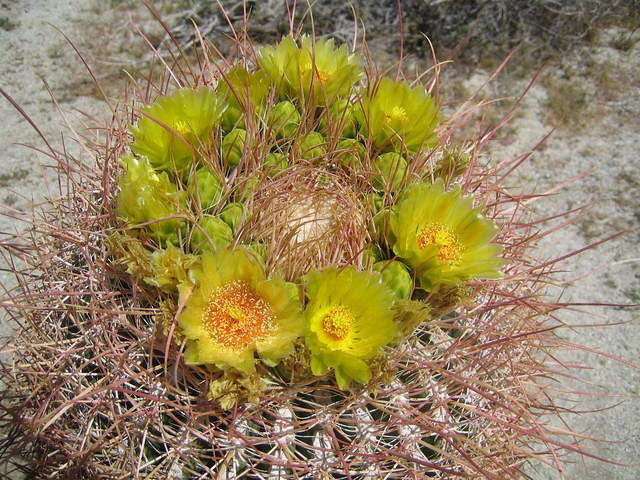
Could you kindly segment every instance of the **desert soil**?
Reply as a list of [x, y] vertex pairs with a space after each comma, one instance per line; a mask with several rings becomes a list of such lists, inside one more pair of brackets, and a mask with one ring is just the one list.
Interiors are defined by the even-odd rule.
[[[585, 215], [556, 234], [541, 239], [538, 255], [551, 259], [579, 249], [622, 229], [629, 233], [565, 261], [566, 269], [550, 294], [568, 302], [624, 304], [640, 303], [640, 256], [638, 249], [640, 214], [638, 145], [640, 137], [640, 44], [620, 42], [631, 33], [614, 27], [601, 32], [588, 47], [581, 47], [550, 66], [525, 99], [516, 117], [495, 143], [491, 154], [495, 162], [531, 150], [565, 112], [565, 120], [511, 181], [514, 190], [543, 192], [590, 169], [594, 172], [550, 196], [531, 203], [533, 214], [540, 219], [581, 205], [590, 205]], [[123, 68], [135, 71], [146, 48], [132, 31], [132, 22], [156, 36], [158, 29], [143, 8], [111, 9], [107, 6], [124, 3], [93, 0], [0, 0], [0, 86], [24, 109], [53, 145], [81, 155], [81, 149], [51, 100], [45, 81], [70, 124], [82, 132], [90, 118], [108, 119], [108, 110], [97, 94], [79, 58], [60, 32], [64, 33], [80, 48], [102, 82], [111, 86], [108, 92], [119, 92]], [[578, 307], [562, 312], [561, 319], [568, 326], [559, 333], [563, 339], [586, 347], [561, 352], [559, 361], [580, 366], [581, 383], [567, 379], [553, 385], [557, 388], [593, 392], [599, 395], [567, 395], [565, 406], [594, 413], [564, 417], [568, 425], [579, 433], [611, 441], [590, 443], [593, 454], [631, 465], [640, 459], [640, 370], [627, 367], [608, 357], [612, 355], [633, 362], [640, 362], [640, 328], [637, 309], [617, 307]], [[0, 115], [4, 126], [0, 141], [0, 203], [6, 215], [0, 215], [0, 232], [5, 236], [23, 227], [18, 220], [48, 194], [55, 196], [58, 187], [55, 172], [45, 166], [48, 158], [36, 150], [45, 146], [36, 133], [8, 101], [0, 100]], [[562, 478], [575, 480], [640, 479], [640, 466], [621, 467], [571, 456], [575, 463], [568, 465]], [[491, 96], [514, 96], [527, 82], [507, 75], [493, 83], [484, 94]], [[470, 73], [462, 82], [469, 91], [489, 74], [472, 66], [465, 66]], [[531, 473], [537, 479], [559, 478], [538, 466]], [[9, 288], [12, 278], [0, 271], [0, 282]], [[594, 323], [612, 325], [605, 328], [584, 327]], [[553, 367], [562, 373], [576, 374], [558, 365]], [[592, 348], [607, 355], [589, 353]], [[616, 408], [600, 410], [619, 403]], [[559, 218], [549, 225], [563, 222]]]

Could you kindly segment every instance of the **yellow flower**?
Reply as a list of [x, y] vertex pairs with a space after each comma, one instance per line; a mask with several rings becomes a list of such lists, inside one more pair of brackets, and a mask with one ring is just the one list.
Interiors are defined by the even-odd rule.
[[266, 46], [261, 48], [258, 52], [258, 63], [260, 67], [269, 78], [282, 98], [286, 92], [288, 84], [288, 74], [290, 66], [297, 61], [299, 50], [295, 42], [291, 36], [285, 36], [277, 46]]
[[301, 46], [297, 63], [298, 71], [291, 74], [291, 86], [297, 91], [308, 96], [311, 92], [316, 100], [322, 100], [327, 99], [331, 101], [337, 96], [347, 94], [362, 75], [360, 68], [360, 58], [356, 55], [349, 55], [346, 44], [334, 49], [334, 39], [315, 39], [306, 35], [301, 38]]
[[158, 240], [166, 241], [177, 238], [177, 233], [182, 223], [179, 219], [173, 219], [161, 220], [175, 215], [184, 208], [184, 192], [178, 190], [177, 186], [170, 181], [166, 172], [155, 172], [146, 157], [135, 158], [132, 154], [126, 154], [119, 160], [126, 172], [118, 180], [120, 191], [118, 195], [116, 214], [129, 225], [134, 225], [154, 221], [147, 227]]
[[152, 252], [149, 259], [150, 274], [144, 278], [145, 282], [151, 285], [159, 288], [166, 292], [171, 293], [179, 292], [182, 295], [192, 284], [188, 276], [189, 269], [197, 260], [196, 256], [182, 253], [180, 249], [168, 242], [166, 249], [158, 249]]
[[412, 88], [405, 82], [400, 82], [387, 78], [383, 78], [372, 95], [363, 98], [361, 110], [356, 110], [359, 122], [365, 135], [369, 135], [377, 147], [384, 150], [406, 151], [412, 153], [436, 144], [438, 140], [435, 130], [439, 120], [439, 110], [433, 98], [425, 92], [421, 86]]
[[334, 371], [339, 388], [346, 388], [352, 378], [364, 384], [370, 380], [371, 372], [366, 361], [380, 353], [380, 348], [393, 340], [396, 334], [396, 326], [392, 319], [393, 293], [384, 285], [380, 274], [376, 272], [358, 272], [352, 267], [339, 270], [332, 268], [321, 271], [312, 271], [305, 277], [307, 297], [309, 301], [305, 312], [307, 327], [306, 341], [311, 353], [311, 367], [314, 375], [324, 375], [331, 367]]
[[505, 263], [499, 256], [502, 248], [490, 242], [496, 233], [496, 227], [480, 213], [480, 209], [473, 207], [471, 197], [462, 197], [459, 188], [445, 193], [443, 184], [440, 180], [433, 184], [422, 183], [414, 185], [405, 191], [397, 205], [393, 208], [390, 218], [391, 242], [394, 253], [409, 264], [415, 272], [423, 289], [434, 290], [440, 285], [454, 285], [470, 278], [495, 278], [500, 276], [499, 268]]
[[212, 90], [206, 87], [196, 89], [184, 88], [176, 91], [172, 95], [159, 97], [154, 103], [141, 109], [142, 115], [136, 126], [131, 126], [130, 130], [135, 138], [131, 148], [134, 152], [147, 157], [154, 168], [165, 170], [181, 170], [189, 165], [201, 145], [208, 142], [212, 127], [218, 123], [227, 105]]
[[337, 96], [347, 94], [362, 75], [360, 67], [360, 60], [358, 56], [349, 54], [345, 44], [335, 49], [333, 39], [315, 39], [306, 35], [301, 38], [299, 48], [290, 36], [286, 37], [275, 47], [265, 47], [260, 50], [258, 60], [261, 67], [277, 86], [279, 93], [284, 94], [290, 94], [304, 99], [311, 95], [317, 102], [326, 99], [332, 100]]
[[296, 286], [279, 279], [266, 279], [264, 269], [251, 254], [243, 250], [223, 250], [213, 253], [203, 253], [201, 269], [195, 274], [198, 283], [179, 318], [179, 326], [182, 334], [187, 339], [185, 355], [186, 364], [214, 365], [223, 369], [232, 367], [246, 374], [255, 370], [255, 353], [268, 364], [273, 366], [292, 352], [294, 340], [301, 335], [303, 328]]
[[262, 115], [265, 102], [269, 92], [268, 79], [264, 72], [259, 71], [253, 72], [249, 72], [244, 68], [240, 66], [236, 66], [227, 72], [220, 81], [216, 90], [225, 100], [228, 106], [223, 115], [222, 120], [222, 126], [227, 133], [234, 128], [246, 128], [245, 114], [255, 114]]

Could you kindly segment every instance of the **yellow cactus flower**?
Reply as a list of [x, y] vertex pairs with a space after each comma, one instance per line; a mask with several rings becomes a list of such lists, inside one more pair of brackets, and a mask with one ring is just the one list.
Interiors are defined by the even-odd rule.
[[500, 276], [499, 268], [505, 263], [500, 257], [501, 247], [490, 242], [495, 235], [497, 230], [493, 223], [485, 218], [478, 208], [473, 208], [471, 197], [462, 197], [459, 188], [449, 192], [444, 191], [443, 182], [439, 180], [434, 184], [423, 183], [414, 185], [405, 191], [397, 205], [392, 210], [389, 223], [391, 236], [391, 245], [395, 254], [411, 266], [424, 289], [433, 290], [442, 285], [454, 285], [471, 278], [495, 278]]
[[235, 128], [246, 128], [244, 115], [248, 113], [253, 113], [259, 116], [263, 113], [264, 105], [269, 93], [268, 80], [267, 75], [261, 71], [250, 72], [240, 66], [236, 66], [226, 73], [219, 83], [216, 90], [225, 100], [228, 106], [223, 115], [222, 120], [223, 129], [228, 132]]
[[194, 275], [198, 283], [178, 320], [180, 330], [186, 341], [185, 360], [187, 364], [209, 365], [224, 369], [232, 367], [244, 373], [250, 373], [255, 370], [255, 354], [272, 367], [293, 351], [293, 342], [304, 331], [296, 286], [279, 279], [266, 279], [265, 273], [258, 260], [246, 251], [221, 249], [215, 253], [206, 252], [202, 255], [201, 267]]
[[305, 277], [307, 297], [309, 301], [305, 312], [307, 327], [306, 341], [311, 353], [311, 367], [314, 375], [324, 375], [330, 368], [334, 370], [337, 382], [340, 388], [346, 388], [352, 379], [362, 383], [369, 382], [371, 372], [366, 361], [380, 353], [380, 348], [393, 340], [396, 334], [396, 326], [392, 319], [393, 315], [392, 310], [394, 295], [384, 284], [380, 274], [376, 272], [358, 272], [352, 267], [339, 270], [332, 268], [321, 271], [312, 271]]
[[297, 61], [297, 59], [300, 50], [291, 36], [286, 36], [275, 46], [266, 46], [259, 49], [258, 54], [258, 63], [261, 69], [267, 75], [281, 97], [284, 97], [288, 86], [288, 74], [290, 66]]
[[301, 38], [301, 46], [297, 63], [298, 71], [291, 74], [290, 81], [292, 88], [306, 96], [312, 93], [316, 100], [328, 99], [333, 100], [336, 96], [348, 94], [354, 85], [362, 75], [359, 56], [354, 54], [350, 55], [345, 44], [335, 49], [333, 39], [315, 39], [306, 35]]
[[311, 95], [317, 102], [326, 98], [332, 100], [337, 96], [347, 94], [362, 75], [359, 56], [353, 54], [349, 55], [346, 44], [335, 48], [333, 39], [315, 39], [306, 35], [301, 38], [299, 48], [290, 36], [286, 37], [275, 47], [265, 47], [260, 50], [258, 60], [261, 67], [278, 87], [279, 93], [286, 93], [303, 98], [307, 98]]
[[147, 157], [154, 168], [164, 170], [181, 170], [188, 166], [193, 159], [199, 147], [204, 143], [208, 142], [213, 126], [218, 124], [227, 104], [220, 100], [219, 96], [206, 86], [197, 89], [185, 88], [178, 90], [171, 95], [158, 98], [154, 103], [141, 109], [142, 115], [136, 126], [131, 126], [130, 130], [135, 138], [131, 148], [134, 152]]
[[405, 151], [413, 153], [436, 144], [438, 139], [435, 129], [439, 120], [439, 110], [433, 98], [425, 92], [421, 86], [412, 88], [405, 82], [400, 82], [387, 78], [383, 78], [372, 95], [363, 98], [361, 109], [355, 111], [364, 134], [370, 136], [376, 147], [385, 150]]
[[155, 172], [146, 157], [137, 158], [130, 154], [126, 154], [119, 160], [126, 172], [118, 180], [120, 191], [118, 196], [116, 212], [117, 216], [130, 226], [158, 220], [147, 227], [160, 240], [167, 240], [175, 237], [183, 221], [174, 218], [163, 220], [162, 219], [176, 215], [183, 207], [185, 193], [178, 190], [177, 186], [170, 181], [166, 172]]
[[177, 247], [169, 243], [166, 249], [159, 249], [152, 252], [149, 260], [150, 274], [143, 279], [148, 284], [159, 288], [166, 292], [171, 293], [178, 292], [182, 294], [191, 286], [191, 281], [188, 276], [188, 271], [197, 262], [197, 257], [189, 254], [185, 254]]

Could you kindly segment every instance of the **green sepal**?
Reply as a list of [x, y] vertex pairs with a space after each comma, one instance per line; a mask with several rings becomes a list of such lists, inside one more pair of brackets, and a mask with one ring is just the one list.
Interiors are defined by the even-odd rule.
[[266, 247], [263, 243], [257, 242], [251, 242], [246, 244], [242, 244], [241, 247], [247, 250], [257, 258], [260, 262], [263, 267], [266, 268], [266, 264], [267, 252]]
[[[343, 389], [347, 387], [350, 379], [352, 379], [362, 384], [368, 383], [371, 378], [371, 371], [368, 365], [363, 360], [353, 357], [343, 360], [340, 366], [335, 369], [339, 387]], [[342, 386], [338, 376], [340, 372], [340, 376], [345, 377], [346, 382]]]
[[328, 366], [325, 364], [320, 355], [311, 355], [310, 361], [310, 365], [311, 369], [313, 375], [319, 376], [324, 375], [328, 372]]

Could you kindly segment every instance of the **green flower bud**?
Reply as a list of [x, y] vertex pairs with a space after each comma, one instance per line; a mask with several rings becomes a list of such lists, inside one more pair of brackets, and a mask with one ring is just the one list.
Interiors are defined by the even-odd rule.
[[263, 165], [264, 165], [264, 169], [272, 175], [276, 174], [280, 172], [288, 167], [288, 161], [285, 155], [281, 153], [277, 152], [275, 153], [268, 153], [265, 157]]
[[362, 255], [362, 264], [366, 267], [373, 265], [378, 262], [379, 262], [383, 259], [383, 255], [381, 250], [379, 246], [375, 244], [369, 244], [364, 248]]
[[228, 171], [233, 170], [239, 163], [244, 150], [246, 134], [246, 130], [238, 128], [235, 128], [225, 135], [222, 142], [222, 159]]
[[362, 159], [366, 152], [365, 146], [360, 141], [353, 139], [346, 139], [339, 142], [336, 147], [336, 158], [339, 164], [353, 168], [359, 168], [362, 164]]
[[222, 196], [224, 187], [222, 182], [217, 174], [207, 167], [203, 167], [198, 169], [195, 175], [189, 178], [188, 185], [188, 190], [193, 199], [199, 201], [202, 209], [205, 210], [218, 204]]
[[372, 269], [381, 273], [382, 275], [383, 281], [394, 293], [398, 299], [408, 299], [413, 291], [414, 285], [412, 277], [404, 264], [398, 261], [392, 260], [381, 261], [374, 264]]
[[294, 136], [298, 128], [300, 121], [300, 115], [295, 106], [289, 101], [282, 101], [273, 106], [267, 117], [267, 125], [270, 126], [278, 137], [290, 137]]
[[382, 195], [377, 193], [372, 193], [367, 196], [367, 198], [369, 202], [368, 204], [372, 207], [374, 212], [376, 213], [383, 209], [384, 205], [384, 199]]
[[234, 197], [234, 200], [238, 202], [245, 202], [249, 200], [261, 183], [260, 176], [257, 174], [238, 179], [236, 185]]
[[242, 245], [242, 247], [253, 253], [260, 261], [264, 266], [267, 256], [266, 246], [262, 243], [258, 242], [250, 242], [252, 243]]
[[212, 248], [212, 242], [216, 249], [230, 245], [233, 239], [233, 234], [229, 225], [219, 218], [211, 216], [205, 216], [198, 222], [197, 226], [192, 229], [190, 241], [190, 246], [192, 251], [197, 252], [207, 250]]
[[357, 126], [354, 108], [350, 98], [341, 98], [330, 104], [328, 109], [320, 120], [320, 127], [322, 131], [327, 132], [331, 129], [334, 134], [338, 134], [342, 137], [352, 139], [356, 138]]
[[298, 141], [299, 150], [301, 158], [309, 160], [318, 160], [323, 158], [326, 153], [326, 142], [322, 134], [315, 132], [311, 132], [299, 138]]
[[221, 123], [222, 127], [225, 132], [229, 132], [236, 128], [245, 128], [245, 125], [243, 113], [241, 109], [237, 107], [232, 106], [228, 107], [222, 117]]
[[244, 208], [242, 204], [235, 202], [231, 202], [226, 205], [223, 209], [220, 214], [220, 218], [235, 232], [243, 217], [244, 213]]
[[370, 233], [374, 239], [381, 242], [386, 240], [389, 233], [389, 225], [391, 210], [388, 208], [383, 208], [376, 212], [373, 219], [373, 223], [374, 231]]
[[390, 152], [378, 156], [374, 161], [374, 171], [376, 174], [373, 179], [374, 187], [378, 190], [383, 190], [394, 191], [398, 190], [406, 173], [407, 165], [407, 161], [399, 154], [394, 152]]

